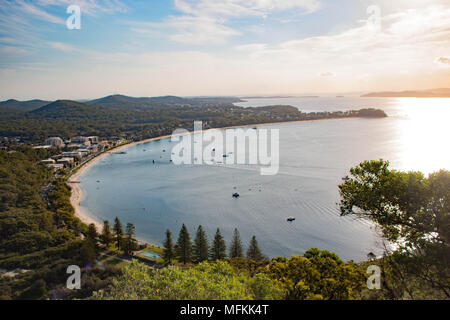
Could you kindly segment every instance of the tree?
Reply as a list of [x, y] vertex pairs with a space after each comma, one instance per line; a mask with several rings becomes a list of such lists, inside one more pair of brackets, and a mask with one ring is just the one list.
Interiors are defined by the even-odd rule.
[[[391, 275], [398, 275], [392, 279], [393, 283], [385, 283], [392, 298], [401, 298], [405, 292], [413, 299], [417, 296], [423, 294], [423, 287], [419, 290], [413, 288], [418, 280], [427, 285], [429, 289], [428, 296], [433, 294], [433, 291], [440, 291], [444, 297], [450, 298], [450, 172], [445, 170], [430, 174], [427, 179], [421, 172], [403, 172], [389, 169], [389, 161], [377, 160], [379, 161], [365, 161], [350, 170], [351, 178], [339, 186], [341, 199], [340, 204], [341, 216], [353, 215], [371, 220], [377, 224], [386, 239], [397, 245], [393, 253], [387, 247], [382, 263], [386, 271], [391, 270]], [[403, 291], [393, 290], [399, 286], [403, 287]], [[398, 295], [393, 294], [397, 291]]]
[[258, 243], [255, 236], [254, 235], [251, 239], [249, 247], [247, 251], [247, 258], [250, 259], [258, 261], [260, 260], [264, 260], [264, 257], [258, 245]]
[[19, 295], [19, 299], [22, 300], [44, 300], [48, 298], [47, 290], [45, 281], [43, 279], [39, 279], [29, 288], [24, 291]]
[[224, 259], [226, 256], [226, 245], [222, 235], [221, 236], [220, 230], [218, 227], [215, 235], [211, 249], [210, 256], [213, 261]]
[[109, 221], [105, 220], [104, 223], [102, 233], [100, 237], [102, 242], [105, 246], [107, 249], [113, 241], [114, 239], [109, 223]]
[[285, 299], [307, 300], [339, 300], [358, 299], [360, 290], [365, 287], [366, 274], [365, 269], [352, 262], [345, 263], [334, 253], [327, 251], [323, 251], [313, 248], [305, 252], [304, 256], [291, 256], [290, 258], [280, 257], [272, 259], [268, 265], [264, 268], [264, 272], [272, 279], [280, 281], [284, 286], [286, 290], [286, 294]]
[[170, 264], [172, 260], [175, 256], [175, 251], [172, 239], [172, 235], [169, 229], [167, 229], [166, 232], [166, 238], [163, 244], [164, 250], [163, 249], [163, 254], [162, 256], [164, 260], [167, 264]]
[[284, 290], [280, 283], [262, 274], [258, 274], [250, 279], [238, 273], [225, 261], [210, 263], [205, 261], [191, 268], [182, 268], [174, 266], [158, 269], [150, 268], [134, 259], [132, 262], [123, 268], [123, 273], [113, 280], [114, 285], [107, 290], [103, 290], [94, 293], [94, 298], [101, 300], [130, 300], [134, 299], [151, 300], [232, 300], [269, 299], [274, 300], [283, 298]]
[[87, 238], [82, 242], [82, 244], [80, 250], [81, 262], [85, 265], [91, 265], [95, 264], [97, 256], [97, 254], [95, 246], [91, 239]]
[[234, 258], [243, 257], [243, 252], [242, 243], [240, 237], [239, 231], [235, 228], [230, 246], [230, 250], [229, 255], [230, 258]]
[[126, 255], [130, 255], [133, 251], [137, 250], [137, 242], [135, 238], [134, 239], [135, 233], [135, 228], [133, 224], [131, 223], [127, 223], [126, 230], [125, 238], [123, 240], [123, 244], [122, 246], [124, 251]]
[[115, 219], [115, 223], [113, 228], [115, 235], [117, 247], [119, 249], [121, 248], [121, 244], [123, 236], [123, 228], [121, 222], [117, 216]]
[[194, 241], [193, 252], [193, 257], [194, 261], [198, 263], [203, 261], [208, 260], [208, 250], [209, 250], [207, 238], [206, 234], [203, 229], [201, 225], [200, 225], [197, 230], [196, 237]]
[[95, 248], [96, 252], [98, 252], [98, 234], [96, 228], [94, 224], [90, 224], [87, 231], [86, 238], [90, 240], [93, 244]]
[[181, 230], [180, 230], [176, 248], [178, 260], [184, 264], [185, 264], [191, 261], [192, 257], [192, 244], [191, 242], [189, 233], [185, 225], [186, 224], [183, 224]]

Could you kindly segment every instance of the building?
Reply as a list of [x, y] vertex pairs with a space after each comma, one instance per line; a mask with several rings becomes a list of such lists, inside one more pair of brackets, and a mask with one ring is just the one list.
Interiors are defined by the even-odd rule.
[[72, 166], [70, 165], [74, 164], [74, 158], [70, 157], [64, 157], [62, 158], [58, 160], [57, 160], [56, 164], [61, 164], [65, 167]]
[[67, 148], [71, 149], [74, 148], [80, 148], [87, 147], [83, 144], [75, 143], [68, 143], [67, 146]]
[[99, 142], [99, 138], [96, 136], [89, 136], [91, 137], [87, 137], [87, 138], [91, 144], [91, 145], [96, 144], [100, 143]]
[[72, 151], [74, 152], [63, 152], [62, 155], [64, 157], [68, 157], [78, 159], [78, 160], [83, 158], [83, 156], [80, 152], [76, 151]]
[[[74, 152], [76, 152], [80, 153], [82, 157], [84, 157], [90, 154], [90, 150], [88, 149], [79, 149]], [[89, 148], [91, 148], [90, 146]]]
[[97, 145], [93, 145], [88, 148], [91, 153], [94, 153], [98, 152], [101, 146], [100, 144], [95, 144]]
[[47, 165], [48, 167], [53, 169], [55, 171], [62, 169], [64, 169], [64, 164], [58, 164], [54, 163], [56, 164], [49, 164]]
[[49, 145], [53, 147], [54, 148], [59, 148], [64, 146], [64, 142], [61, 138], [57, 137], [51, 137], [47, 139], [46, 138], [45, 145]]
[[86, 146], [90, 146], [91, 144], [91, 143], [88, 137], [80, 136], [75, 137], [71, 138], [71, 144], [78, 144]]
[[40, 161], [41, 164], [47, 165], [51, 164], [55, 164], [57, 162], [53, 159], [48, 159]]

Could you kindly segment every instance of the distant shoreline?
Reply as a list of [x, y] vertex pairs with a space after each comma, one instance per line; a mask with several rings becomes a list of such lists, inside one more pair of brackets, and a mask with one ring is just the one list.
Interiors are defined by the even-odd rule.
[[[163, 135], [163, 136], [146, 139], [139, 141], [127, 143], [113, 148], [100, 154], [83, 164], [75, 173], [71, 175], [66, 183], [71, 187], [71, 192], [70, 203], [74, 208], [75, 216], [87, 225], [94, 224], [99, 232], [101, 232], [103, 227], [103, 221], [101, 221], [86, 209], [81, 206], [81, 202], [83, 199], [83, 193], [79, 183], [74, 182], [79, 182], [79, 180], [86, 172], [89, 168], [104, 158], [114, 153], [132, 146], [165, 139], [170, 137], [173, 135]], [[217, 128], [210, 128], [203, 131], [216, 130], [222, 130], [240, 128], [264, 126], [283, 124], [288, 124], [304, 122], [312, 122], [334, 120], [342, 120], [355, 119], [355, 117], [339, 117], [333, 118], [307, 120], [302, 120], [275, 122], [255, 124], [240, 125]], [[193, 134], [192, 130], [189, 134]]]

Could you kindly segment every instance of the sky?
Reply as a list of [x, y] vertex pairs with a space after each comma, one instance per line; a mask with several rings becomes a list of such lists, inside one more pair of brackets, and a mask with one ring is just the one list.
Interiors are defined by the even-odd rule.
[[[353, 92], [391, 91], [450, 87], [450, 0], [33, 0], [0, 0], [0, 99], [91, 99], [113, 94], [136, 96], [176, 95], [181, 96], [233, 95], [326, 94]], [[80, 29], [68, 29], [67, 22], [74, 12], [67, 12], [68, 7], [74, 5], [80, 8]]]

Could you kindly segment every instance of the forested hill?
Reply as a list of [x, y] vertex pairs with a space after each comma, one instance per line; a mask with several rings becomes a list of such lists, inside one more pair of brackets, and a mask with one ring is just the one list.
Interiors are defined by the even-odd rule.
[[[381, 110], [369, 109], [354, 111], [323, 112], [303, 113], [294, 107], [281, 105], [256, 108], [247, 108], [236, 106], [232, 103], [234, 98], [191, 98], [187, 99], [175, 97], [143, 98], [132, 98], [124, 96], [112, 96], [86, 103], [68, 100], [59, 100], [45, 105], [31, 111], [23, 111], [12, 109], [0, 108], [0, 137], [20, 138], [24, 142], [40, 143], [50, 136], [59, 136], [63, 138], [68, 138], [79, 135], [93, 135], [103, 137], [121, 136], [130, 140], [140, 140], [170, 134], [177, 128], [192, 129], [194, 121], [203, 121], [205, 129], [232, 126], [277, 122], [309, 120], [354, 117], [386, 117], [385, 113]], [[181, 102], [190, 102], [185, 105]]]
[[[166, 107], [183, 106], [202, 107], [214, 105], [219, 105], [230, 104], [238, 102], [242, 102], [242, 100], [236, 97], [195, 97], [187, 98], [175, 96], [147, 97], [133, 97], [116, 94], [88, 101], [84, 101], [85, 104], [100, 107], [119, 109], [134, 110], [146, 109]], [[13, 99], [0, 102], [0, 110], [5, 109], [17, 111], [30, 111], [38, 109], [52, 103], [52, 101], [37, 100], [21, 101]], [[70, 100], [59, 100], [62, 101], [72, 101]]]
[[106, 110], [102, 110], [101, 108], [74, 101], [66, 100], [59, 100], [54, 102], [47, 105], [41, 107], [30, 112], [32, 116], [48, 118], [65, 118], [69, 119], [84, 118], [90, 116], [94, 116], [101, 112], [106, 113]]
[[111, 95], [109, 96], [87, 102], [87, 104], [103, 107], [119, 109], [136, 109], [138, 110], [143, 109], [167, 107], [182, 106], [202, 107], [214, 105], [229, 104], [243, 101], [235, 97], [209, 97], [185, 98], [174, 96], [148, 97], [142, 97], [136, 98], [123, 95]]
[[49, 101], [38, 100], [20, 101], [12, 99], [9, 100], [0, 102], [0, 108], [10, 109], [11, 110], [24, 111], [28, 111], [32, 110], [37, 109], [50, 103]]

